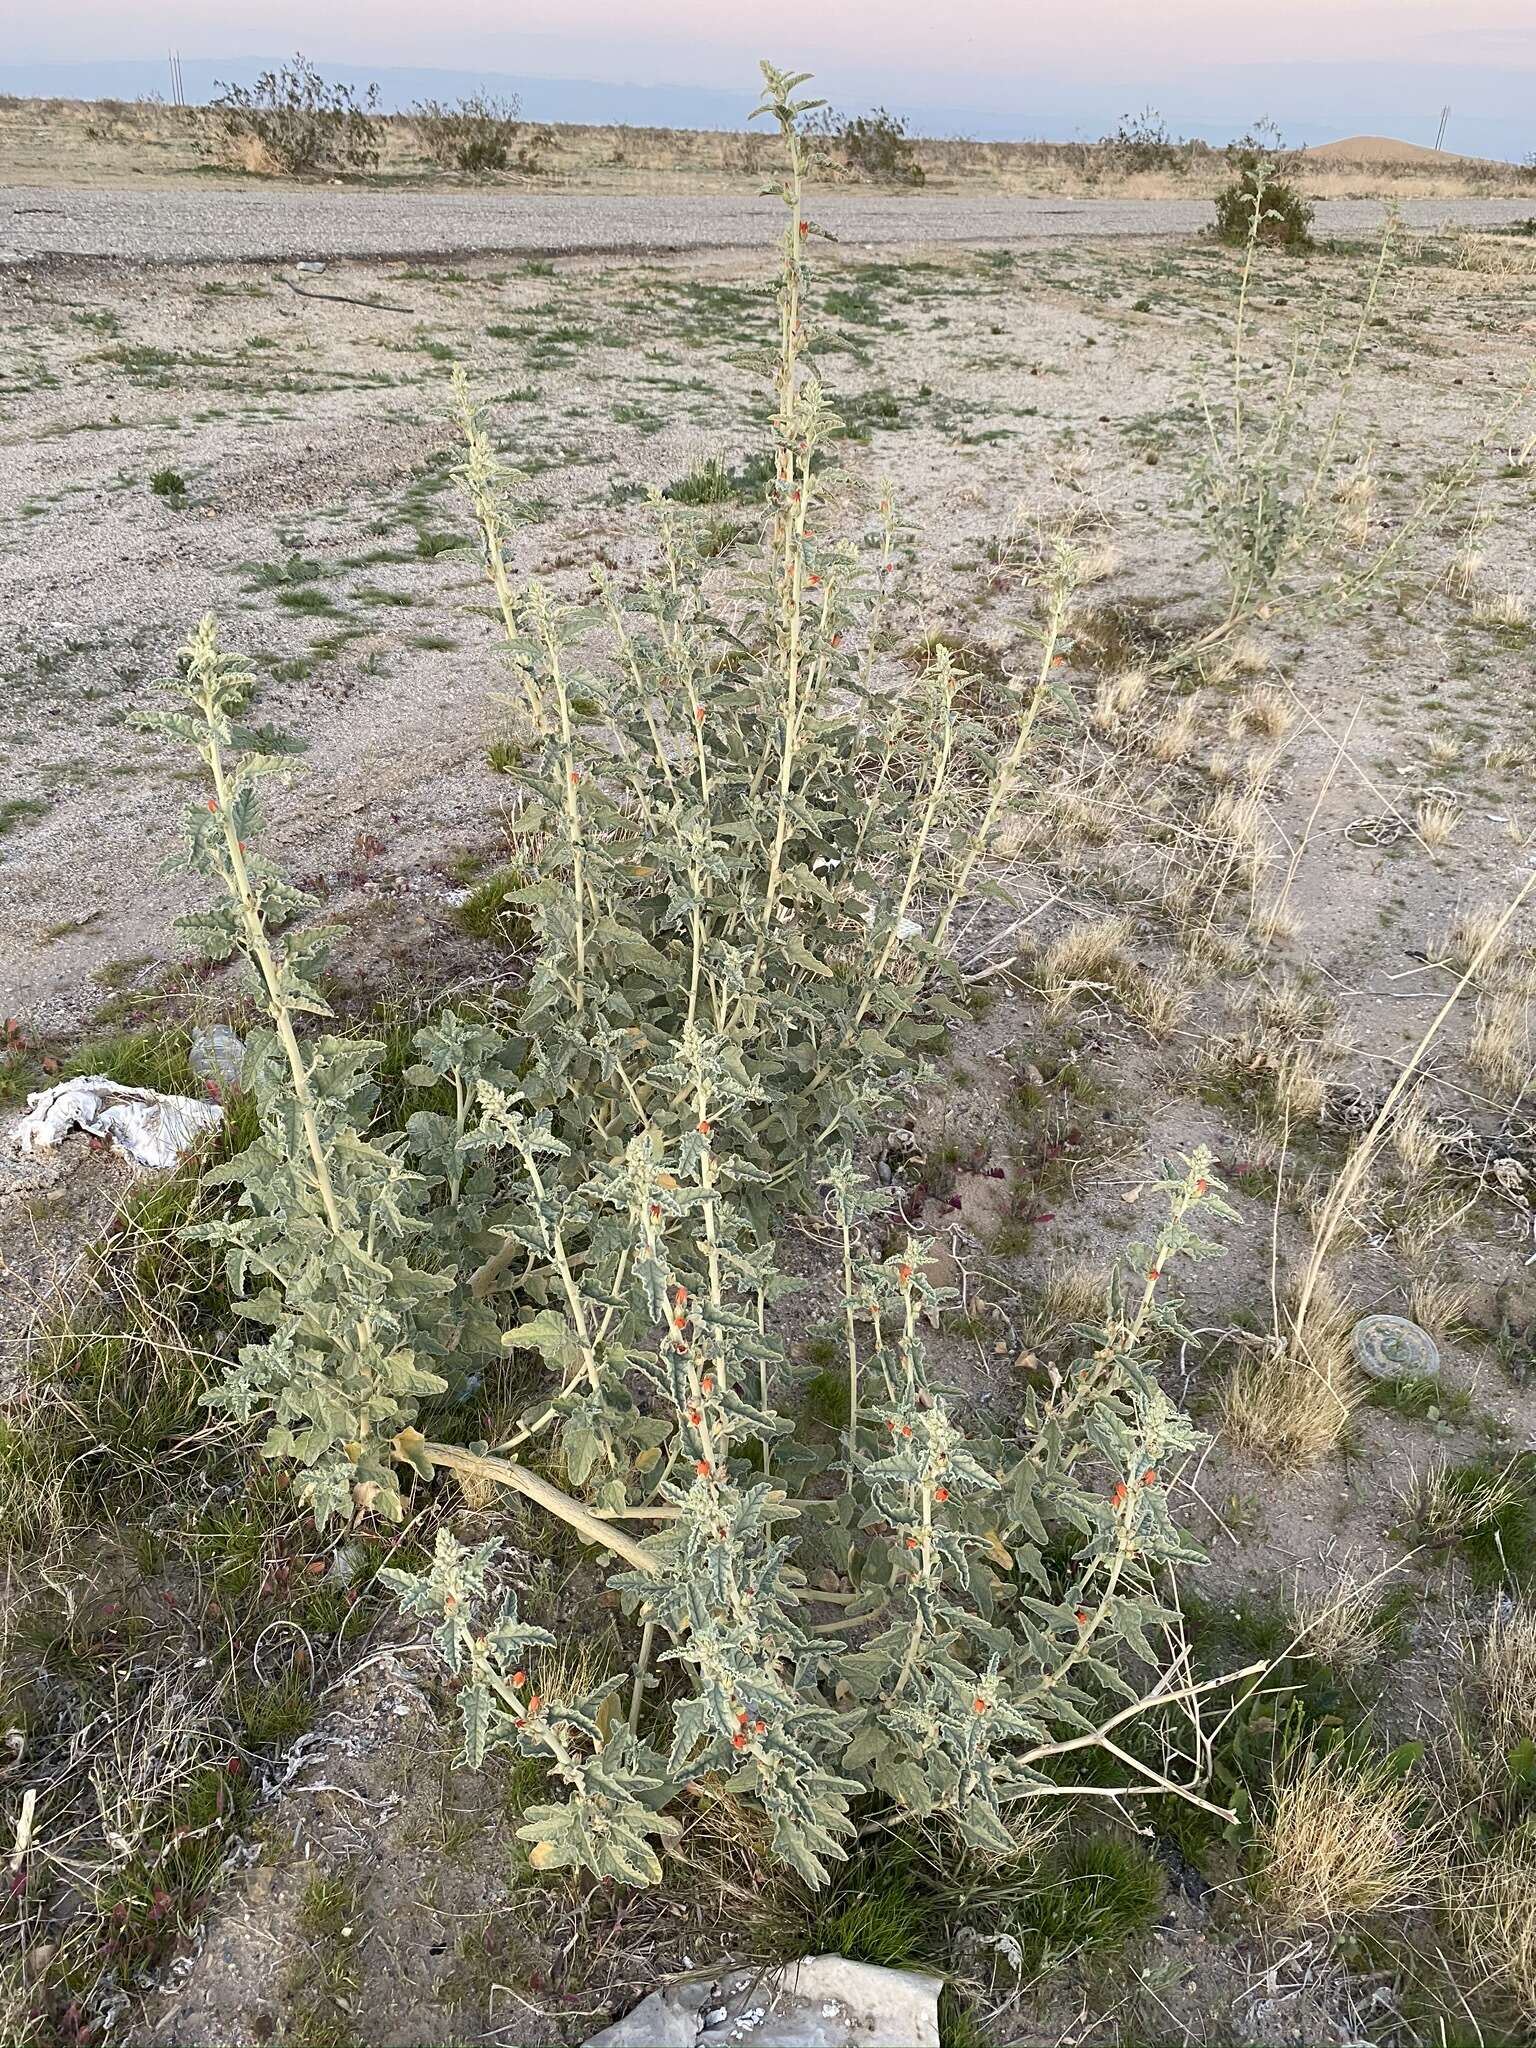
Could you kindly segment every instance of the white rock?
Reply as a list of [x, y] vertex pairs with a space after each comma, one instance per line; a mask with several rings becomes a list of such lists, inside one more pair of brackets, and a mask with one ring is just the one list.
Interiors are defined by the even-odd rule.
[[626, 2016], [585, 2043], [583, 2048], [707, 2048], [752, 2034], [754, 2048], [938, 2048], [938, 2002], [943, 1979], [823, 1955], [789, 1964], [764, 1976], [756, 1970], [729, 1971], [716, 1978], [681, 1980], [649, 1995]]

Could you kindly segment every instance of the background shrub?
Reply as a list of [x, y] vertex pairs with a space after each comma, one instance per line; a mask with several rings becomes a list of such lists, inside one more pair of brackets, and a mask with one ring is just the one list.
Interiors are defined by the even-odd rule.
[[373, 170], [379, 160], [384, 128], [378, 115], [379, 87], [370, 83], [360, 101], [351, 86], [325, 80], [301, 53], [288, 63], [260, 75], [253, 87], [221, 83], [211, 113], [226, 150], [247, 168], [297, 176]]
[[1172, 135], [1161, 115], [1149, 106], [1136, 115], [1123, 117], [1115, 131], [1102, 137], [1098, 147], [1111, 169], [1120, 173], [1143, 173], [1164, 170], [1188, 170], [1193, 157], [1200, 152], [1200, 145]]
[[451, 105], [431, 99], [417, 102], [410, 111], [424, 152], [440, 167], [470, 175], [532, 167], [527, 142], [522, 142], [519, 100], [474, 93]]
[[825, 109], [808, 127], [838, 154], [847, 173], [874, 183], [920, 186], [925, 183], [925, 172], [917, 157], [907, 121], [880, 106], [865, 115], [849, 116]]

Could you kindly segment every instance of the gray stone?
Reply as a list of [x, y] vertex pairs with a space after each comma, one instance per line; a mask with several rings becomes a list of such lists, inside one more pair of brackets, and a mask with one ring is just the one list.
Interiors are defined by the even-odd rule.
[[683, 1979], [651, 1994], [621, 2020], [590, 2039], [583, 2048], [701, 2048], [750, 2043], [756, 2048], [939, 2048], [938, 2005], [943, 1979], [822, 1955], [768, 1970], [733, 1970], [718, 1976]]

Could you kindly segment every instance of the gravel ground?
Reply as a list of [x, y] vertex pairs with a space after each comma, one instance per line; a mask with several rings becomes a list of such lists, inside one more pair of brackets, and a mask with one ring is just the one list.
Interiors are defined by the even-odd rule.
[[[0, 263], [52, 257], [108, 257], [151, 262], [463, 254], [501, 250], [548, 255], [666, 252], [764, 245], [776, 234], [781, 216], [777, 201], [760, 197], [422, 193], [280, 188], [134, 192], [14, 187], [0, 198]], [[1185, 235], [1210, 225], [1213, 207], [1205, 200], [1082, 200], [1004, 196], [902, 196], [829, 197], [815, 202], [815, 219], [842, 241], [871, 244], [1017, 241], [1094, 236]], [[1403, 220], [1413, 228], [1500, 225], [1529, 215], [1529, 203], [1516, 200], [1422, 200], [1402, 204]], [[1377, 229], [1384, 209], [1375, 200], [1321, 201], [1316, 208], [1319, 234], [1344, 235]]]

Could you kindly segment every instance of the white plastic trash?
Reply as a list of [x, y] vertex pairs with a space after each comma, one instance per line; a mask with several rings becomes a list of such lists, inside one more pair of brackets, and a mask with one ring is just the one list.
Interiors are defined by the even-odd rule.
[[141, 1168], [173, 1167], [194, 1143], [221, 1124], [224, 1114], [219, 1104], [122, 1085], [102, 1075], [74, 1078], [28, 1096], [28, 1109], [11, 1135], [16, 1149], [26, 1155], [55, 1149], [75, 1130], [109, 1141], [120, 1155]]

